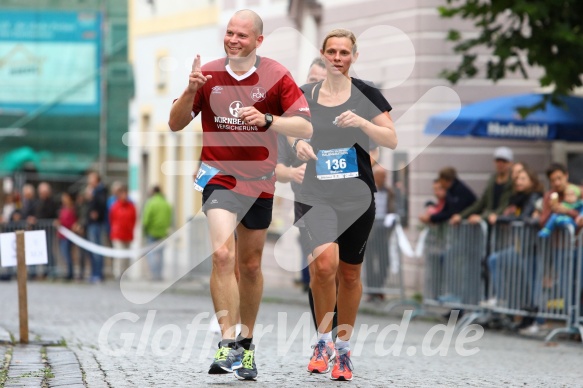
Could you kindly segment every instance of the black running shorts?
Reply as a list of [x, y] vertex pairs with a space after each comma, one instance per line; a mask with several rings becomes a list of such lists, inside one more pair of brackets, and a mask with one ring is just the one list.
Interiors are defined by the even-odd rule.
[[203, 211], [206, 213], [210, 209], [219, 208], [237, 214], [237, 221], [242, 223], [248, 229], [260, 230], [269, 228], [272, 218], [273, 198], [256, 198], [243, 195], [234, 192], [220, 185], [212, 184], [204, 186], [203, 195]]
[[366, 244], [375, 219], [375, 205], [373, 196], [367, 197], [360, 196], [356, 197], [330, 198], [323, 199], [310, 195], [305, 195], [304, 202], [312, 207], [305, 213], [304, 218], [311, 253], [317, 247], [324, 244], [334, 242], [338, 243], [339, 247], [340, 260], [350, 264], [359, 264], [363, 262]]

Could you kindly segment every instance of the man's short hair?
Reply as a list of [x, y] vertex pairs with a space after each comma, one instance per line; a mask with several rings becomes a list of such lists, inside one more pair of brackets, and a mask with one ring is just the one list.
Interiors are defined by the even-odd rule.
[[450, 182], [453, 182], [457, 177], [457, 172], [455, 168], [451, 167], [445, 167], [440, 170], [438, 175], [438, 179], [443, 180]]
[[315, 65], [319, 66], [320, 67], [325, 69], [326, 67], [324, 61], [320, 58], [322, 57], [316, 57], [314, 59], [310, 65], [310, 68]]
[[568, 173], [567, 167], [563, 164], [554, 162], [556, 163], [552, 163], [548, 168], [547, 167], [546, 174], [549, 179], [551, 175], [557, 171], [561, 171], [563, 174], [567, 175]]
[[258, 36], [263, 34], [263, 22], [260, 16], [255, 12], [249, 9], [243, 9], [236, 12], [235, 12], [234, 16], [235, 16], [246, 19], [252, 19], [254, 27], [255, 32]]

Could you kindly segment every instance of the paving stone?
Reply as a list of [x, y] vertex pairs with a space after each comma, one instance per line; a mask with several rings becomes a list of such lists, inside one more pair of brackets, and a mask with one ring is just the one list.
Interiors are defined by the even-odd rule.
[[[185, 287], [177, 292], [166, 292], [146, 305], [134, 305], [123, 298], [118, 285], [106, 284], [96, 287], [87, 285], [34, 283], [29, 288], [29, 305], [35, 316], [34, 325], [42, 325], [44, 329], [33, 328], [36, 333], [53, 332], [56, 337], [64, 337], [68, 347], [47, 347], [47, 358], [54, 361], [54, 370], [68, 379], [59, 381], [57, 372], [47, 383], [73, 382], [75, 375], [68, 372], [71, 352], [77, 360], [77, 370], [83, 370], [87, 388], [144, 387], [176, 387], [233, 386], [242, 384], [232, 375], [212, 376], [207, 373], [219, 336], [208, 331], [208, 318], [191, 328], [198, 329], [191, 347], [187, 346], [190, 325], [197, 314], [212, 311], [212, 302], [209, 296]], [[407, 324], [401, 351], [394, 355], [386, 351], [397, 341], [396, 332], [386, 332], [386, 328], [397, 327], [401, 322], [401, 317], [359, 314], [353, 339], [357, 348], [353, 357], [355, 376], [349, 387], [404, 387], [467, 386], [471, 387], [510, 386], [543, 387], [548, 386], [581, 387], [580, 363], [583, 358], [583, 345], [565, 340], [552, 347], [545, 347], [542, 342], [489, 330], [478, 340], [464, 347], [479, 349], [476, 354], [468, 356], [459, 355], [455, 345], [456, 333], [444, 356], [424, 354], [423, 347], [427, 335], [438, 324], [415, 319]], [[294, 340], [291, 331], [308, 310], [305, 294], [283, 285], [275, 292], [266, 288], [266, 296], [278, 303], [262, 303], [257, 322], [263, 326], [274, 325], [273, 330], [258, 338], [256, 362], [260, 372], [256, 387], [298, 388], [306, 386], [347, 387], [346, 383], [331, 382], [327, 375], [310, 375], [305, 370], [311, 351], [313, 329], [310, 317], [307, 321], [306, 334], [300, 330]], [[17, 312], [15, 305], [4, 302], [13, 296], [10, 289], [0, 284], [0, 325], [8, 326], [4, 321], [13, 322]], [[378, 329], [363, 337], [361, 332], [365, 324], [369, 329], [377, 325]], [[172, 344], [173, 331], [180, 336], [174, 347], [166, 352]], [[100, 334], [105, 334], [105, 347], [99, 345]], [[287, 326], [280, 325], [280, 314], [285, 315]], [[121, 350], [118, 355], [110, 355], [109, 348]], [[150, 312], [155, 313], [151, 322], [146, 325]], [[435, 348], [440, 341], [429, 342]], [[33, 362], [25, 365], [25, 369], [34, 366]], [[287, 351], [282, 349], [287, 340]]]
[[42, 378], [22, 378], [15, 380], [9, 378], [6, 382], [5, 386], [3, 387], [8, 388], [14, 388], [21, 387], [32, 388], [41, 387], [42, 382]]

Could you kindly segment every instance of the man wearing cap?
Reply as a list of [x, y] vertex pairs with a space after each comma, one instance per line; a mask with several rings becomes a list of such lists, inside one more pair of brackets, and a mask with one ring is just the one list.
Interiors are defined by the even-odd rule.
[[491, 176], [481, 197], [470, 206], [460, 213], [452, 216], [450, 220], [450, 224], [457, 224], [463, 219], [467, 218], [470, 223], [478, 223], [482, 218], [486, 220], [491, 224], [495, 223], [496, 217], [508, 206], [510, 197], [512, 193], [512, 188], [511, 169], [513, 161], [513, 153], [511, 149], [507, 147], [497, 147], [494, 153], [495, 173]]

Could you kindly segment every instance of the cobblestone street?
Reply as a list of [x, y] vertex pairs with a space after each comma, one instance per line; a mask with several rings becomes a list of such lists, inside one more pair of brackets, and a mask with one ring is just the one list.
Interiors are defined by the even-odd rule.
[[[0, 348], [0, 357], [3, 367], [0, 379], [6, 387], [70, 386], [107, 387], [189, 387], [246, 384], [229, 375], [207, 375], [207, 369], [220, 336], [208, 330], [211, 301], [202, 286], [176, 286], [147, 305], [134, 305], [125, 300], [114, 282], [102, 285], [34, 283], [29, 284], [29, 300], [31, 345], [25, 346], [8, 344], [11, 335], [18, 338], [18, 324], [16, 282], [0, 283], [0, 328], [0, 336], [5, 342]], [[431, 351], [437, 352], [444, 334], [437, 334], [431, 346], [423, 348], [424, 338], [437, 328], [438, 323], [416, 320], [402, 326], [399, 337], [394, 329], [402, 323], [400, 318], [360, 313], [353, 339], [353, 362], [355, 366], [355, 379], [349, 383], [332, 382], [326, 375], [311, 375], [305, 370], [311, 350], [313, 331], [304, 294], [291, 286], [287, 289], [266, 290], [258, 321], [260, 325], [256, 331], [259, 378], [256, 385], [273, 387], [324, 386], [384, 387], [487, 386], [569, 387], [581, 386], [580, 361], [583, 356], [583, 345], [570, 341], [559, 342], [557, 346], [545, 346], [542, 341], [488, 331], [477, 341], [472, 340], [475, 331], [466, 335], [466, 342], [459, 350], [473, 350], [476, 354], [463, 356], [456, 348], [457, 332], [443, 352], [447, 355], [429, 355]], [[392, 352], [400, 341], [402, 345], [398, 354]]]

